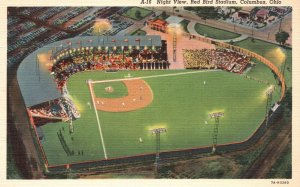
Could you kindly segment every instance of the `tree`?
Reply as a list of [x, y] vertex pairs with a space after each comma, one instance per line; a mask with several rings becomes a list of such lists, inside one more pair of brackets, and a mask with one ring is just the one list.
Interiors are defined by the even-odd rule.
[[135, 13], [135, 17], [139, 19], [140, 17], [141, 19], [141, 13], [138, 9]]
[[275, 38], [277, 42], [281, 45], [284, 45], [286, 41], [289, 37], [289, 33], [288, 33], [285, 31], [280, 31], [282, 32], [278, 32], [275, 34]]

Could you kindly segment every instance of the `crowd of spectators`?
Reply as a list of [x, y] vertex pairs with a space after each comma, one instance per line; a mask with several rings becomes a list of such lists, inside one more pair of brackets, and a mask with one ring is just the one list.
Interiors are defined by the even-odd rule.
[[69, 121], [71, 118], [72, 120], [80, 117], [80, 115], [71, 100], [66, 97], [63, 97], [47, 102], [34, 106], [28, 109], [33, 117], [48, 118], [59, 118], [64, 120], [65, 121]]
[[185, 68], [190, 69], [221, 69], [232, 72], [237, 73], [242, 73], [250, 63], [251, 58], [238, 52], [231, 50], [222, 48], [218, 48], [216, 49], [212, 49], [190, 50], [184, 50], [183, 55]]
[[[77, 49], [64, 50], [55, 55], [59, 56], [59, 57], [56, 63], [52, 66], [51, 71], [53, 74], [59, 88], [63, 87], [70, 76], [78, 72], [89, 70], [110, 70], [129, 69], [133, 70], [138, 69], [163, 69], [158, 65], [162, 66], [163, 62], [168, 63], [162, 59], [159, 51], [146, 49], [140, 50], [134, 49], [130, 50], [127, 48], [123, 50], [121, 49], [109, 49], [103, 50], [95, 48], [84, 48], [76, 50]], [[145, 64], [151, 64], [149, 67]]]
[[37, 117], [56, 118], [61, 118], [66, 119], [67, 117], [67, 115], [65, 111], [61, 106], [61, 99], [57, 99], [57, 100], [50, 101], [45, 103], [43, 103], [37, 106], [34, 106], [30, 108], [29, 109], [32, 115], [32, 116]]

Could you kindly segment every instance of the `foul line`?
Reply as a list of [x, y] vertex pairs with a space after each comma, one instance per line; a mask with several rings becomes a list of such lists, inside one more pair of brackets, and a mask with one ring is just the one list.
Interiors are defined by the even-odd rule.
[[128, 80], [143, 79], [151, 78], [162, 77], [174, 76], [181, 75], [189, 74], [200, 73], [211, 72], [220, 71], [222, 70], [204, 70], [202, 71], [193, 71], [189, 72], [175, 73], [170, 74], [156, 75], [140, 77], [127, 78], [119, 79], [106, 80], [98, 81], [91, 81], [91, 83], [102, 83], [111, 82], [124, 81]]
[[103, 150], [106, 161], [107, 159], [107, 155], [105, 146], [103, 137], [102, 132], [101, 126], [98, 114], [94, 100], [94, 97], [92, 91], [91, 84], [92, 83], [88, 82], [89, 87], [92, 99], [93, 105], [95, 112], [98, 125], [100, 137], [101, 138]]

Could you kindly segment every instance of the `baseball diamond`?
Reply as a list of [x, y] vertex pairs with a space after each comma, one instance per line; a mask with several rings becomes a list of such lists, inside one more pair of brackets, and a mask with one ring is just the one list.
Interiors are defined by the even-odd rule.
[[[150, 87], [148, 86], [146, 82], [140, 79], [128, 79], [122, 81], [126, 86], [128, 91], [128, 95], [124, 97], [118, 98], [102, 98], [96, 97], [94, 91], [93, 86], [91, 86], [91, 90], [90, 91], [93, 96], [94, 100], [96, 104], [96, 109], [99, 110], [110, 112], [126, 112], [140, 109], [145, 107], [151, 103], [153, 99], [152, 91]], [[98, 84], [96, 83], [90, 83], [93, 84]]]

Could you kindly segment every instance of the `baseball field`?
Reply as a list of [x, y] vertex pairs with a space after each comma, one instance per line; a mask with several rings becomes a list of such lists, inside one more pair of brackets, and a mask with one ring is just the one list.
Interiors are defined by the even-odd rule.
[[[158, 70], [156, 71], [121, 71], [114, 73], [110, 73], [99, 71], [77, 73], [69, 79], [67, 86], [70, 96], [81, 114], [81, 117], [73, 122], [74, 132], [69, 134], [69, 122], [52, 123], [42, 126], [44, 137], [42, 145], [50, 166], [96, 160], [108, 159], [145, 154], [155, 152], [155, 136], [149, 130], [156, 128], [166, 128], [168, 132], [161, 134], [161, 151], [167, 151], [193, 148], [212, 145], [212, 134], [215, 120], [209, 118], [209, 113], [221, 111], [225, 114], [220, 120], [218, 139], [218, 144], [231, 143], [245, 140], [253, 134], [264, 118], [265, 113], [266, 99], [265, 93], [270, 85], [246, 78], [244, 76], [217, 70], [213, 71], [173, 70]], [[132, 81], [138, 81], [140, 85], [136, 88], [128, 83]], [[278, 100], [279, 94], [274, 94], [273, 101]], [[111, 102], [120, 102], [112, 107]], [[88, 84], [88, 80], [93, 83]]]

